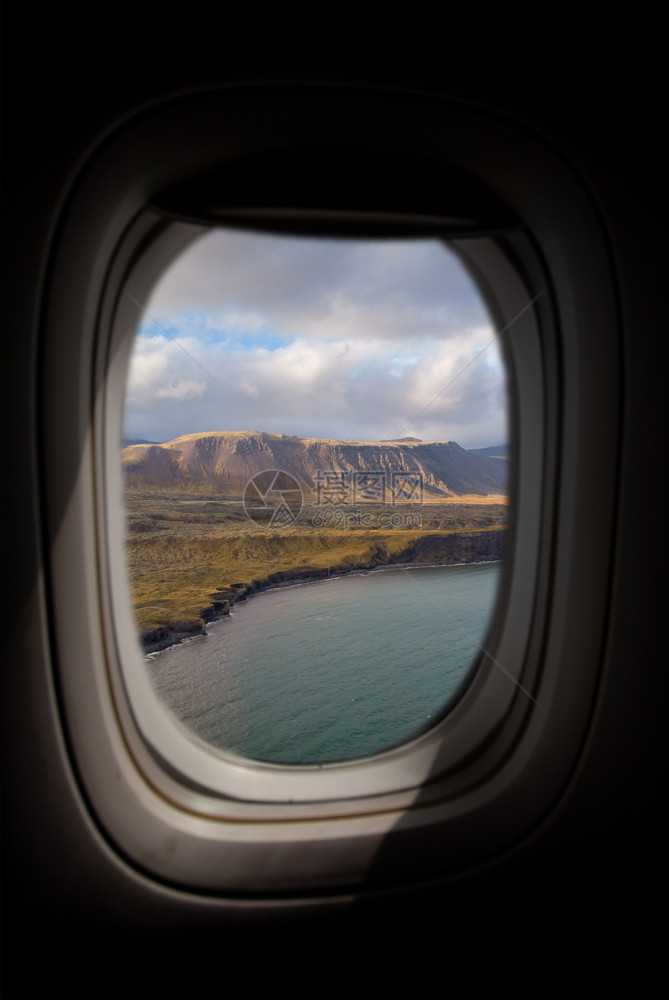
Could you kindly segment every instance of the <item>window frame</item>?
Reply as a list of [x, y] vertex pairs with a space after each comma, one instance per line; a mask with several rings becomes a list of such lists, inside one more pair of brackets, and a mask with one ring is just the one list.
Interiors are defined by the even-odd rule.
[[[44, 311], [42, 501], [51, 554], [47, 571], [57, 690], [70, 758], [91, 813], [118, 851], [151, 876], [197, 890], [247, 894], [331, 890], [375, 881], [449, 872], [505, 849], [534, 828], [555, 804], [577, 762], [595, 700], [609, 594], [594, 584], [610, 560], [614, 509], [620, 366], [615, 296], [607, 247], [592, 204], [568, 165], [539, 139], [479, 110], [410, 95], [357, 90], [248, 87], [192, 95], [152, 108], [128, 122], [91, 157], [74, 185], [59, 228]], [[129, 690], [120, 662], [137, 653], [119, 537], [118, 405], [137, 310], [124, 290], [140, 301], [185, 236], [180, 218], [201, 221], [208, 211], [167, 195], [182, 181], [234, 164], [243, 152], [271, 168], [273, 157], [303, 154], [306, 133], [318, 154], [333, 142], [342, 153], [413, 166], [415, 183], [428, 159], [449, 176], [472, 178], [503, 209], [476, 216], [476, 197], [465, 191], [469, 221], [444, 211], [433, 191], [434, 217], [421, 205], [394, 213], [392, 198], [369, 215], [359, 209], [370, 190], [364, 178], [346, 182], [359, 197], [353, 211], [315, 202], [293, 208], [276, 189], [266, 205], [229, 205], [215, 217], [248, 225], [324, 229], [336, 222], [352, 231], [444, 233], [477, 280], [506, 343], [507, 364], [514, 387], [513, 509], [498, 610], [486, 654], [461, 699], [435, 727], [408, 743], [362, 761], [291, 769], [233, 759], [186, 737], [163, 710], [151, 719], [147, 741], [137, 726], [131, 705], [142, 692]], [[596, 402], [587, 387], [595, 372], [601, 389]], [[169, 748], [179, 736], [184, 742], [176, 756]], [[587, 259], [587, 283], [578, 268]]]

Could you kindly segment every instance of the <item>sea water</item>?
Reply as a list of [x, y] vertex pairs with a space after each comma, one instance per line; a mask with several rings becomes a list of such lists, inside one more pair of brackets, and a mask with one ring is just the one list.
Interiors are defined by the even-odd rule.
[[480, 656], [496, 600], [501, 565], [495, 563], [452, 567], [407, 567], [373, 571], [266, 591], [234, 606], [231, 615], [208, 627], [208, 633], [152, 657], [149, 667], [155, 689], [167, 706], [191, 731], [214, 746], [253, 760], [295, 765], [335, 762], [368, 756], [408, 740], [434, 723], [461, 693]]

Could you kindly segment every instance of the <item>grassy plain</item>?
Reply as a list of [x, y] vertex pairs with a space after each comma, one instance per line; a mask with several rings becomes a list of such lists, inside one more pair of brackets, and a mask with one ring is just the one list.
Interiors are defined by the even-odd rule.
[[432, 539], [431, 548], [438, 552], [439, 539], [450, 535], [494, 531], [506, 526], [508, 509], [503, 498], [466, 498], [467, 502], [451, 500], [444, 503], [401, 504], [391, 507], [364, 503], [356, 511], [325, 518], [322, 507], [306, 505], [292, 526], [262, 529], [249, 519], [240, 500], [213, 495], [157, 490], [127, 490], [125, 497], [127, 521], [126, 546], [131, 596], [140, 635], [161, 626], [198, 621], [203, 608], [237, 584], [262, 583], [273, 573], [297, 574], [309, 569], [342, 571], [374, 563], [402, 561], [402, 553], [411, 549], [419, 538]]

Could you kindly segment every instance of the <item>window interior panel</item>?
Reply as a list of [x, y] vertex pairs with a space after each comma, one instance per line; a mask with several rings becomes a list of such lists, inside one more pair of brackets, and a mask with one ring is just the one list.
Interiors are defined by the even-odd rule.
[[[607, 253], [591, 203], [570, 170], [541, 140], [475, 110], [380, 94], [306, 93], [295, 91], [192, 95], [127, 123], [85, 169], [59, 226], [44, 315], [42, 492], [44, 525], [49, 537], [48, 597], [56, 692], [74, 777], [101, 830], [134, 866], [172, 884], [209, 891], [276, 893], [361, 884], [371, 874], [378, 880], [452, 871], [504, 850], [530, 832], [555, 804], [583, 745], [596, 694], [599, 661], [588, 653], [602, 641], [607, 601], [596, 583], [608, 565], [612, 523], [616, 461], [617, 412], [616, 321]], [[166, 651], [146, 649], [129, 583], [127, 537], [160, 551], [160, 534], [179, 524], [209, 545], [220, 491], [210, 501], [195, 482], [200, 468], [173, 454], [162, 465], [191, 519], [156, 518], [156, 510], [127, 511], [120, 453], [125, 435], [143, 438], [164, 458], [169, 436], [134, 426], [130, 359], [136, 343], [165, 335], [164, 380], [152, 389], [173, 416], [215, 389], [208, 375], [164, 332], [141, 332], [159, 282], [183, 250], [223, 221], [236, 226], [338, 240], [381, 237], [386, 247], [418, 236], [463, 260], [483, 298], [503, 362], [510, 453], [506, 543], [495, 604], [479, 655], [454, 700], [440, 704], [410, 737], [348, 759], [328, 749], [317, 763], [300, 763], [280, 749], [280, 762], [268, 760], [268, 751], [214, 746], [166, 706], [149, 673]], [[237, 364], [250, 344], [278, 361], [286, 331], [259, 323], [230, 347], [227, 367], [213, 372], [226, 407], [236, 399], [262, 426], [207, 422], [170, 433], [255, 433], [284, 439], [361, 442], [356, 424], [331, 432], [324, 417], [346, 417], [346, 405], [321, 392], [315, 412], [323, 426], [276, 426], [271, 385], [254, 398]], [[253, 483], [256, 523], [244, 510], [245, 487], [234, 499], [246, 532], [279, 539], [297, 532], [305, 510], [324, 518], [316, 491], [352, 484], [322, 477], [299, 485], [301, 508], [286, 481]], [[399, 437], [454, 439], [466, 454], [482, 443], [416, 426], [414, 419], [453, 399], [491, 352], [474, 359], [463, 352], [459, 378], [419, 390], [420, 405], [365, 434], [386, 447]], [[194, 608], [197, 627], [215, 634], [273, 597], [269, 589], [243, 595], [245, 576], [215, 580]], [[293, 572], [272, 592], [280, 598], [355, 582], [353, 574], [295, 581]], [[422, 366], [397, 350], [381, 357], [395, 385]], [[380, 549], [368, 576], [410, 582], [420, 570], [388, 570]], [[309, 366], [288, 368], [292, 416], [299, 415], [307, 385], [296, 380]], [[339, 369], [349, 355], [328, 357], [327, 374], [354, 395]], [[374, 357], [357, 367], [357, 388], [373, 387]], [[332, 143], [341, 147], [339, 185], [329, 185]], [[330, 570], [341, 564], [328, 559], [324, 565], [292, 561], [287, 569]], [[344, 539], [380, 528], [346, 524]], [[207, 341], [190, 345], [210, 351], [221, 329], [212, 326]], [[405, 514], [412, 496], [383, 505]], [[325, 335], [303, 354], [317, 362]], [[168, 367], [171, 350], [183, 356], [178, 372]], [[382, 528], [393, 542], [404, 529], [392, 524]], [[347, 131], [352, 116], [365, 126], [356, 136]], [[184, 648], [203, 641], [186, 628]], [[395, 139], [403, 132], [411, 141], [402, 154]], [[160, 364], [157, 354], [144, 371], [151, 378]], [[261, 204], [251, 198], [268, 177]], [[160, 610], [170, 588], [150, 601]], [[247, 189], [223, 182], [248, 179]], [[379, 164], [389, 165], [378, 187]], [[305, 134], [314, 148], [303, 156]], [[317, 254], [303, 268], [318, 269]], [[371, 344], [358, 336], [356, 351]]]

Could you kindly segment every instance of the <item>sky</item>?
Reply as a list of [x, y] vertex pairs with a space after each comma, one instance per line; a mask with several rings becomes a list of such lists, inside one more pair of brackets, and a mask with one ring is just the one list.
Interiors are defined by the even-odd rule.
[[466, 448], [493, 446], [508, 441], [506, 377], [495, 333], [479, 292], [454, 254], [437, 240], [342, 240], [271, 236], [231, 230], [215, 230], [195, 240], [163, 274], [143, 307], [128, 372], [123, 437], [163, 442], [196, 431], [238, 430], [368, 442], [407, 436], [429, 441], [454, 441]]

